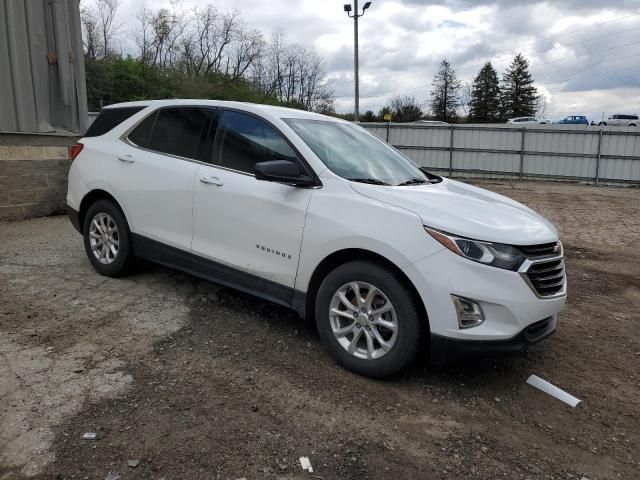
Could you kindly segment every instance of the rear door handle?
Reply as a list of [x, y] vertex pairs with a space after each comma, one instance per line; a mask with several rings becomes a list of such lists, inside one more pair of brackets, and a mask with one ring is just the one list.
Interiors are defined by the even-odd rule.
[[223, 182], [217, 177], [210, 176], [208, 177], [201, 177], [200, 180], [201, 183], [211, 185], [222, 186]]
[[132, 157], [131, 155], [127, 154], [128, 155], [120, 156], [119, 155], [118, 160], [125, 163], [134, 163], [135, 161]]

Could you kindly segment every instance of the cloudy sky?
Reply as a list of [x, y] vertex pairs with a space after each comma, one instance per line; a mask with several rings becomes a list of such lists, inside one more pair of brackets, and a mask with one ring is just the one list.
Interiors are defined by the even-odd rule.
[[[440, 61], [446, 57], [453, 66], [462, 82], [471, 80], [483, 63], [490, 60], [501, 73], [516, 53], [521, 52], [528, 57], [537, 86], [547, 101], [546, 116], [558, 119], [570, 114], [586, 114], [597, 120], [605, 112], [640, 113], [640, 0], [561, 0], [549, 1], [527, 0], [373, 0], [371, 7], [360, 20], [360, 111], [370, 109], [376, 111], [394, 94], [410, 94], [422, 101], [429, 100], [432, 77]], [[325, 59], [338, 111], [353, 110], [353, 23], [343, 11], [344, 0], [212, 0], [220, 10], [238, 9], [249, 26], [268, 33], [280, 27], [292, 41], [313, 44]], [[156, 9], [169, 3], [165, 0], [122, 0], [121, 17], [125, 24], [119, 36], [127, 37], [135, 26], [126, 22], [144, 5]], [[182, 0], [183, 6], [204, 5], [209, 1]]]

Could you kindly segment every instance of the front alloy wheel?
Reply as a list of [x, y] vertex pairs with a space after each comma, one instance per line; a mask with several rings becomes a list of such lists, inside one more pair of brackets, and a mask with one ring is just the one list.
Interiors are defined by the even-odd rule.
[[418, 297], [412, 294], [411, 286], [398, 270], [369, 260], [356, 260], [340, 265], [326, 275], [317, 292], [314, 311], [316, 324], [321, 338], [331, 356], [345, 368], [369, 377], [380, 378], [392, 375], [408, 365], [416, 355], [421, 339], [423, 329], [428, 326], [420, 308]]
[[339, 344], [349, 353], [357, 358], [368, 359], [378, 359], [387, 354], [393, 347], [397, 337], [398, 325], [396, 312], [391, 302], [382, 290], [369, 283], [360, 281], [356, 281], [345, 284], [334, 293], [330, 306], [329, 316], [332, 331]]

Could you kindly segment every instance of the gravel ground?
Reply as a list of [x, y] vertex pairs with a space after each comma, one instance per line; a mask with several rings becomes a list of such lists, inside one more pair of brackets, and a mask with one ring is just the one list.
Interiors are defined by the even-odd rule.
[[[342, 370], [327, 357], [312, 326], [285, 309], [246, 295], [158, 266], [143, 264], [136, 275], [120, 280], [98, 276], [86, 261], [81, 239], [63, 216], [0, 224], [0, 480], [23, 478], [90, 479], [259, 479], [263, 478], [378, 479], [422, 478], [427, 479], [637, 479], [640, 468], [640, 251], [640, 190], [528, 182], [481, 184], [530, 205], [556, 223], [566, 246], [570, 294], [556, 334], [524, 354], [463, 360], [434, 370], [422, 359], [401, 375], [386, 381], [371, 381]], [[584, 402], [574, 409], [524, 384], [529, 374], [537, 374], [572, 393]], [[310, 458], [314, 473], [304, 472], [297, 461], [301, 455]], [[96, 432], [96, 440], [82, 440], [84, 432]]]

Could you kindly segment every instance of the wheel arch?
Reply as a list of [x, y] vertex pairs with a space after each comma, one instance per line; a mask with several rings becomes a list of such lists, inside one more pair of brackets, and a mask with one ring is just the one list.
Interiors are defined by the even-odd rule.
[[429, 321], [426, 307], [414, 284], [404, 272], [394, 263], [382, 255], [369, 250], [356, 248], [346, 248], [332, 253], [323, 259], [316, 267], [312, 274], [308, 285], [304, 307], [304, 316], [308, 319], [312, 319], [314, 315], [314, 306], [318, 290], [325, 276], [341, 264], [356, 260], [368, 260], [382, 265], [395, 272], [409, 291], [420, 311], [421, 317], [424, 321], [420, 323], [428, 332], [429, 328]]
[[79, 226], [82, 233], [84, 230], [84, 224], [86, 215], [88, 210], [92, 204], [99, 200], [103, 200], [104, 199], [112, 201], [121, 211], [128, 223], [129, 223], [126, 213], [116, 198], [108, 192], [102, 189], [97, 188], [88, 192], [81, 200], [78, 214]]

